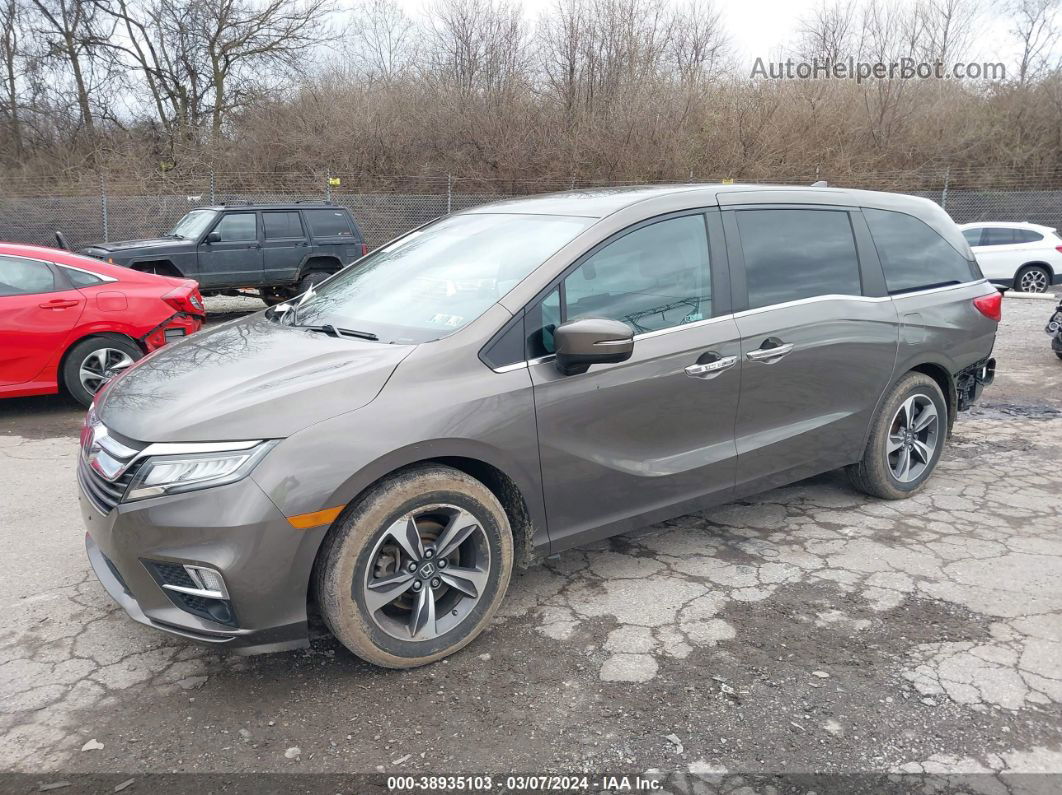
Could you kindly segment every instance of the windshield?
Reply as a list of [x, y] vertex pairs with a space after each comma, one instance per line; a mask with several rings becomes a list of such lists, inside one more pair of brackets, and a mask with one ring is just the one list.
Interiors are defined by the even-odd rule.
[[551, 255], [596, 220], [592, 218], [509, 214], [466, 214], [447, 218], [411, 234], [340, 273], [319, 288], [318, 292], [297, 308], [299, 325], [330, 325], [376, 334], [382, 342], [421, 343], [447, 336], [473, 321]]
[[202, 209], [197, 209], [186, 214], [169, 233], [170, 235], [188, 239], [196, 239], [204, 232], [216, 215], [214, 211]]

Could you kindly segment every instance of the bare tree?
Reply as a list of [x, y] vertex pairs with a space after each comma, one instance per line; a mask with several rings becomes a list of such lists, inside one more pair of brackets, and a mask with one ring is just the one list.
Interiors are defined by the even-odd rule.
[[1013, 22], [1012, 33], [1018, 40], [1021, 47], [1018, 64], [1018, 83], [1024, 85], [1029, 79], [1040, 76], [1050, 69], [1053, 51], [1059, 40], [1060, 33], [1057, 18], [1060, 0], [1011, 0], [1006, 7], [1012, 16]]
[[97, 139], [94, 105], [96, 90], [91, 72], [93, 63], [112, 33], [102, 21], [96, 5], [88, 0], [30, 0], [35, 11], [35, 32], [42, 42], [46, 56], [60, 64], [64, 71], [68, 69], [72, 80], [81, 123], [90, 142], [94, 145]]
[[350, 42], [349, 48], [353, 57], [363, 72], [371, 79], [393, 80], [407, 72], [414, 64], [418, 55], [417, 32], [413, 22], [402, 10], [394, 0], [363, 0], [355, 9], [345, 39]]
[[211, 140], [217, 143], [221, 139], [223, 123], [230, 112], [241, 107], [257, 94], [272, 70], [293, 71], [299, 68], [301, 58], [314, 47], [321, 45], [328, 36], [325, 20], [332, 8], [330, 0], [267, 0], [259, 5], [247, 0], [195, 0], [190, 9], [195, 33], [201, 37], [205, 66], [211, 97]]
[[0, 0], [0, 63], [3, 69], [3, 102], [0, 106], [13, 147], [12, 155], [16, 162], [21, 158], [23, 150], [22, 122], [20, 117], [19, 62], [22, 54], [20, 49], [21, 21], [21, 8], [16, 0]]

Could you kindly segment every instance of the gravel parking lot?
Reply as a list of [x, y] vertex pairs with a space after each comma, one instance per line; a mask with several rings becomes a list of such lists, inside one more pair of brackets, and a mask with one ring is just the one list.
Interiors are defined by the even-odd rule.
[[[908, 502], [888, 503], [864, 498], [835, 473], [563, 555], [515, 577], [501, 615], [481, 638], [447, 661], [407, 673], [372, 669], [323, 636], [307, 651], [250, 658], [223, 656], [128, 621], [98, 585], [85, 560], [74, 473], [80, 412], [62, 398], [0, 401], [0, 606], [0, 768], [27, 772], [70, 771], [473, 772], [602, 770], [908, 772], [1062, 771], [1062, 473], [1062, 367], [1042, 330], [1051, 302], [1007, 298], [997, 353], [1000, 374], [976, 410], [961, 416], [938, 472], [926, 490]], [[210, 308], [234, 314], [256, 305], [238, 298]]]

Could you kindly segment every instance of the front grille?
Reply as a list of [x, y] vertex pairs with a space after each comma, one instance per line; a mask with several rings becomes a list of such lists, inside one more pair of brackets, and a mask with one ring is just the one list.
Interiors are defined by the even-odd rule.
[[108, 481], [93, 469], [83, 457], [79, 459], [77, 470], [78, 479], [84, 491], [96, 508], [105, 514], [110, 512], [121, 500], [133, 477], [140, 462], [135, 463], [114, 482]]

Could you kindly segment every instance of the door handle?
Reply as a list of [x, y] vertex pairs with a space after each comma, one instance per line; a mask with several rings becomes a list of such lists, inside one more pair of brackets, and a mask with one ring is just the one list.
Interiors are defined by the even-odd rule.
[[710, 362], [690, 365], [685, 368], [685, 372], [688, 376], [701, 379], [708, 379], [713, 378], [736, 364], [739, 359], [735, 356], [726, 356]]
[[770, 364], [779, 360], [791, 352], [795, 347], [793, 343], [788, 343], [766, 348], [760, 348], [746, 353], [746, 358], [751, 361], [762, 362]]
[[51, 301], [40, 303], [38, 307], [48, 309], [63, 309], [77, 306], [79, 302], [75, 300], [65, 299], [56, 299]]

